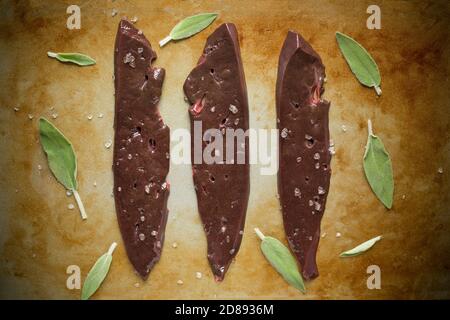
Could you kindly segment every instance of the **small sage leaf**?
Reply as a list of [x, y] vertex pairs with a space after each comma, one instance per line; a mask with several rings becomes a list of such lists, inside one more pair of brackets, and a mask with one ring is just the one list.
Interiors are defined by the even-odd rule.
[[159, 42], [160, 47], [164, 46], [167, 43], [172, 40], [179, 40], [187, 38], [201, 31], [210, 25], [216, 18], [219, 15], [215, 13], [204, 13], [188, 17], [179, 22], [172, 30], [168, 36]]
[[261, 244], [261, 249], [264, 255], [269, 262], [288, 283], [296, 288], [303, 293], [305, 293], [306, 289], [302, 278], [298, 269], [298, 266], [296, 261], [287, 247], [278, 240], [272, 237], [264, 236], [261, 231], [257, 228], [255, 228], [255, 231], [262, 241]]
[[381, 202], [389, 209], [391, 209], [393, 201], [394, 183], [392, 165], [390, 157], [385, 148], [380, 138], [374, 135], [372, 129], [372, 124], [370, 120], [368, 120], [368, 139], [363, 160], [363, 165], [366, 177], [372, 190]]
[[381, 91], [380, 87], [381, 79], [380, 73], [377, 64], [368, 52], [360, 44], [350, 37], [337, 31], [336, 34], [336, 38], [341, 51], [348, 64], [360, 83], [368, 87], [373, 87], [376, 91], [377, 95], [381, 95]]
[[79, 53], [61, 53], [47, 52], [48, 56], [52, 58], [56, 58], [58, 60], [62, 62], [67, 62], [76, 64], [80, 66], [88, 66], [93, 65], [97, 62], [94, 59], [86, 55]]
[[110, 268], [112, 260], [112, 255], [118, 243], [114, 242], [111, 245], [107, 253], [103, 254], [96, 262], [89, 272], [84, 282], [81, 295], [81, 299], [86, 300], [90, 298], [97, 290], [100, 286], [104, 280]]
[[340, 254], [340, 257], [351, 257], [359, 255], [365, 252], [375, 245], [375, 243], [382, 239], [382, 236], [377, 236], [359, 245], [354, 248], [344, 252]]
[[79, 207], [82, 218], [86, 220], [87, 216], [84, 207], [77, 191], [77, 182], [76, 178], [77, 172], [77, 165], [76, 156], [72, 145], [66, 137], [50, 122], [42, 116], [39, 120], [39, 125], [40, 141], [45, 153], [46, 153], [49, 167], [56, 179], [67, 189], [72, 191]]

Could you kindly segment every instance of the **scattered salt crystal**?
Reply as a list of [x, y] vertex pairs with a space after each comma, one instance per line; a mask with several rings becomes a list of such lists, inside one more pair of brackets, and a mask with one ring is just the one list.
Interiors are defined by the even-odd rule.
[[314, 207], [316, 211], [320, 211], [321, 207], [321, 204], [319, 202], [315, 202], [314, 205]]
[[138, 287], [139, 289], [140, 285], [139, 283], [135, 283], [134, 285], [137, 289]]
[[72, 193], [69, 189], [68, 191], [67, 189], [66, 194], [68, 197], [72, 195]]
[[14, 107], [14, 111], [17, 112], [20, 110], [18, 107]]
[[330, 144], [329, 148], [329, 152], [332, 156], [333, 155], [336, 153], [333, 140], [330, 140], [329, 144]]
[[53, 119], [55, 119], [59, 116], [58, 115], [57, 113], [53, 113], [52, 116]]
[[37, 168], [38, 170], [42, 170], [42, 166], [40, 165], [38, 165]]
[[235, 249], [232, 249], [229, 251], [230, 255], [233, 255], [235, 251]]
[[172, 246], [173, 248], [177, 248], [178, 246], [177, 242], [173, 242]]
[[28, 114], [28, 118], [31, 120], [35, 117], [31, 114]]
[[145, 185], [144, 188], [146, 194], [150, 194], [150, 185]]
[[127, 158], [129, 159], [127, 160], [131, 160], [133, 158], [132, 154], [128, 154]]
[[196, 272], [196, 277], [197, 279], [201, 279], [202, 277], [202, 273], [200, 272]]
[[177, 283], [179, 285], [183, 285], [184, 282], [182, 280], [178, 280]]
[[142, 233], [139, 234], [139, 239], [142, 241], [146, 240], [145, 239], [145, 235]]
[[129, 52], [124, 56], [123, 61], [124, 64], [129, 64], [130, 67], [135, 68], [135, 57]]
[[281, 133], [281, 137], [283, 138], [287, 138], [288, 134], [288, 130], [287, 128], [283, 128]]
[[300, 163], [302, 160], [302, 156], [301, 158], [300, 156], [296, 158], [297, 163]]
[[97, 185], [96, 181], [94, 181], [93, 186], [96, 187]]
[[68, 205], [68, 209], [71, 210], [75, 209], [74, 208], [74, 206], [72, 203]]
[[229, 110], [234, 114], [236, 114], [238, 111], [238, 109], [235, 105], [231, 104], [230, 103]]
[[340, 238], [341, 237], [341, 233], [339, 232], [337, 232], [336, 235], [337, 238]]
[[322, 233], [321, 237], [324, 238], [326, 237], [327, 233], [325, 232], [323, 233]]
[[215, 111], [216, 107], [214, 106], [210, 108], [210, 110], [213, 114]]
[[226, 226], [222, 226], [221, 228], [221, 232], [224, 233], [225, 233], [226, 229]]
[[318, 169], [320, 168], [320, 164], [318, 161], [315, 165], [315, 168]]
[[444, 171], [442, 167], [439, 167], [438, 169], [438, 173], [441, 174], [443, 174]]
[[320, 158], [320, 154], [319, 153], [315, 153], [313, 157], [314, 157], [315, 160], [319, 160]]
[[346, 133], [347, 129], [346, 125], [342, 125], [341, 128], [344, 133], [345, 131]]
[[138, 30], [137, 34], [138, 32], [138, 35], [142, 35], [143, 34], [142, 30]]
[[312, 241], [313, 237], [311, 236], [309, 236], [308, 239], [310, 241]]
[[111, 16], [114, 17], [117, 15], [118, 11], [116, 9], [112, 9]]
[[406, 194], [402, 195], [402, 200], [405, 200], [406, 199], [406, 195], [404, 195]]
[[104, 144], [105, 148], [109, 149], [111, 147], [112, 143], [112, 142], [113, 141], [109, 140]]
[[155, 236], [159, 233], [157, 231], [153, 230], [151, 233], [152, 236]]
[[321, 195], [325, 194], [325, 189], [323, 187], [319, 186], [318, 189], [318, 194]]
[[314, 205], [314, 201], [313, 200], [309, 200], [308, 204], [309, 202], [309, 206], [313, 206]]
[[99, 113], [98, 116], [98, 118], [103, 118], [104, 116], [104, 114], [103, 113]]
[[120, 186], [117, 188], [118, 192], [121, 192], [122, 188]]
[[88, 120], [92, 120], [93, 118], [93, 117], [90, 113], [87, 117]]
[[294, 191], [294, 195], [295, 197], [299, 197], [300, 199], [301, 195], [301, 192], [299, 188], [295, 188]]
[[131, 19], [129, 20], [133, 23], [136, 23], [138, 21], [138, 17], [135, 16]]
[[240, 230], [239, 233], [241, 235], [245, 234], [244, 233], [243, 230]]
[[143, 223], [145, 220], [145, 216], [141, 216], [140, 219]]

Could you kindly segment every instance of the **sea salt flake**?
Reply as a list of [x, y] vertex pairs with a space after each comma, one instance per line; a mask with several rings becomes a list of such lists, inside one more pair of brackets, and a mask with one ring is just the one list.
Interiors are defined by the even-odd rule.
[[73, 204], [69, 204], [68, 207], [69, 210], [73, 210], [75, 206]]
[[281, 137], [285, 139], [286, 137], [287, 139], [288, 134], [288, 130], [287, 128], [283, 128], [281, 132]]
[[197, 279], [201, 279], [202, 277], [202, 273], [200, 272], [196, 272], [196, 277]]
[[130, 52], [128, 53], [124, 56], [123, 61], [124, 64], [128, 64], [130, 67], [135, 68], [135, 58]]
[[182, 280], [178, 280], [177, 283], [179, 285], [183, 285], [184, 282]]
[[111, 147], [112, 143], [111, 139], [110, 141], [109, 139], [104, 145], [106, 149], [109, 149]]
[[323, 187], [319, 186], [318, 189], [318, 194], [321, 195], [325, 194], [325, 189]]
[[238, 109], [235, 105], [231, 104], [230, 103], [229, 110], [234, 114], [236, 114], [238, 111]]
[[340, 238], [341, 237], [341, 233], [339, 232], [336, 233], [336, 238]]
[[142, 233], [139, 234], [139, 239], [142, 241], [146, 240], [145, 239], [145, 235]]
[[177, 248], [178, 246], [177, 242], [173, 242], [172, 246], [173, 248]]
[[438, 173], [441, 174], [443, 174], [444, 171], [442, 167], [439, 167], [438, 169]]

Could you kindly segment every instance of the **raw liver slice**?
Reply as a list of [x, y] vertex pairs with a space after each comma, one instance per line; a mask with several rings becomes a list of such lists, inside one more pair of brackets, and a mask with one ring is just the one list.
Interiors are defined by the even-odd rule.
[[[197, 66], [192, 70], [184, 84], [184, 92], [191, 105], [189, 109], [191, 124], [191, 141], [193, 174], [194, 184], [197, 196], [198, 208], [207, 238], [209, 263], [217, 281], [223, 280], [225, 274], [232, 260], [238, 252], [242, 238], [248, 201], [249, 191], [248, 139], [247, 137], [240, 151], [245, 151], [245, 164], [237, 164], [237, 147], [233, 152], [234, 164], [207, 163], [196, 164], [194, 152], [194, 121], [202, 121], [202, 135], [208, 129], [214, 128], [222, 130], [228, 128], [248, 130], [248, 105], [246, 87], [239, 46], [237, 32], [234, 24], [226, 23], [217, 28], [208, 38], [202, 55]], [[205, 150], [206, 142], [202, 142], [201, 150]]]
[[156, 59], [156, 55], [146, 37], [125, 19], [119, 23], [115, 46], [115, 131], [113, 164], [114, 182], [114, 194], [117, 217], [128, 257], [138, 274], [145, 279], [154, 265], [160, 258], [168, 212], [167, 203], [169, 192], [169, 186], [166, 180], [169, 168], [169, 128], [164, 124], [157, 107], [161, 95], [161, 91], [165, 73], [164, 69], [151, 67], [152, 60]]
[[320, 237], [320, 224], [324, 211], [329, 188], [331, 171], [330, 164], [331, 159], [329, 138], [328, 115], [330, 103], [321, 99], [325, 74], [324, 67], [320, 57], [313, 49], [299, 34], [289, 31], [280, 54], [276, 89], [277, 121], [280, 132], [279, 143], [279, 158], [278, 187], [285, 230], [290, 247], [297, 258], [302, 268], [302, 274], [305, 279], [311, 279], [319, 276], [316, 261], [316, 254]]

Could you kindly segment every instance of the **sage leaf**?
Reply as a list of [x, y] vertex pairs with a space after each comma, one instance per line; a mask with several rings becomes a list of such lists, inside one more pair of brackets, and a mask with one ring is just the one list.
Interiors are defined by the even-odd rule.
[[262, 241], [261, 244], [261, 249], [264, 255], [269, 262], [288, 283], [296, 288], [303, 293], [305, 293], [306, 289], [301, 275], [300, 274], [296, 260], [292, 255], [288, 248], [284, 245], [278, 240], [274, 238], [269, 236], [265, 236], [258, 228], [255, 228], [255, 232]]
[[380, 138], [373, 134], [372, 124], [369, 118], [368, 123], [368, 139], [363, 160], [363, 165], [366, 177], [371, 188], [380, 201], [389, 209], [391, 209], [393, 201], [394, 183], [392, 165], [390, 157], [385, 148]]
[[97, 62], [94, 59], [86, 55], [79, 53], [61, 53], [47, 52], [47, 55], [52, 58], [56, 58], [58, 60], [62, 62], [66, 62], [73, 63], [80, 66], [88, 66], [93, 65]]
[[77, 191], [78, 187], [76, 178], [77, 172], [77, 165], [76, 156], [72, 145], [66, 137], [50, 122], [42, 116], [39, 120], [39, 125], [40, 141], [44, 151], [46, 153], [49, 167], [55, 177], [63, 186], [74, 194], [76, 201], [79, 207], [82, 219], [86, 219], [87, 217], [82, 201]]
[[359, 82], [368, 87], [374, 87], [377, 95], [381, 95], [382, 92], [380, 88], [381, 78], [377, 64], [365, 48], [349, 36], [339, 32], [336, 32], [336, 38], [341, 51], [351, 70], [355, 75], [359, 81]]
[[351, 257], [359, 255], [365, 252], [374, 246], [375, 243], [382, 239], [382, 236], [377, 236], [347, 251], [341, 253], [339, 257]]
[[216, 18], [219, 15], [215, 13], [204, 13], [192, 16], [186, 18], [181, 21], [173, 28], [168, 36], [159, 42], [160, 47], [162, 47], [170, 41], [173, 40], [179, 40], [187, 38], [201, 31], [210, 25]]
[[118, 243], [113, 242], [110, 247], [108, 251], [99, 258], [94, 265], [90, 270], [84, 282], [81, 294], [81, 299], [86, 300], [90, 298], [98, 289], [104, 280], [110, 268], [112, 260], [112, 255]]

